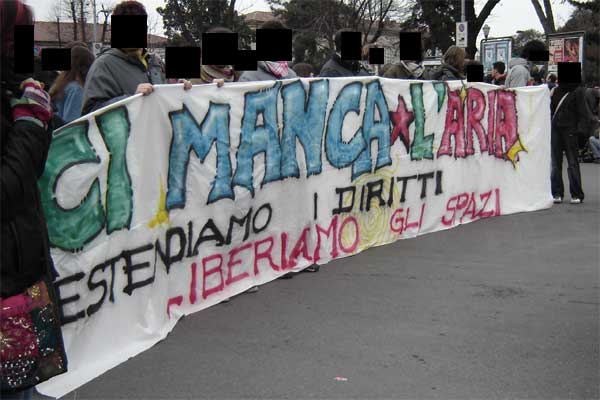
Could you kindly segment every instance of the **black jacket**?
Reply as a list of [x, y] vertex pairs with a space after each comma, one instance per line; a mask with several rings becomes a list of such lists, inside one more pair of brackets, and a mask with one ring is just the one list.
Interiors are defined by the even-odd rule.
[[368, 76], [370, 75], [367, 71], [363, 69], [359, 62], [353, 62], [341, 60], [341, 58], [337, 54], [333, 54], [331, 58], [324, 64], [319, 74], [319, 77], [343, 77], [364, 76]]
[[43, 172], [51, 139], [49, 131], [29, 121], [12, 122], [8, 100], [3, 87], [2, 94], [2, 123], [0, 135], [1, 158], [0, 171], [1, 224], [0, 257], [0, 297], [7, 297], [20, 293], [33, 284], [43, 278], [53, 278], [54, 271], [50, 255], [46, 225], [41, 204], [37, 181]]
[[[566, 133], [575, 132], [585, 135], [592, 132], [595, 119], [586, 101], [585, 92], [585, 88], [580, 86], [576, 87], [570, 87], [565, 84], [559, 86], [555, 89], [551, 99], [552, 128]], [[568, 94], [568, 96], [563, 102], [558, 110], [557, 109], [561, 99]]]

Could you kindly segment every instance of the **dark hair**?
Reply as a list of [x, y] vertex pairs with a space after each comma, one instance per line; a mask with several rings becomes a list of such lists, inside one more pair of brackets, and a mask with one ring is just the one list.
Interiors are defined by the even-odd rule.
[[133, 0], [126, 0], [118, 4], [114, 9], [112, 15], [136, 15], [147, 16], [147, 12], [143, 4], [137, 1]]
[[493, 69], [496, 69], [497, 72], [501, 74], [504, 74], [506, 68], [505, 63], [501, 61], [496, 61], [498, 62], [493, 63]]
[[68, 71], [62, 71], [50, 89], [49, 94], [53, 99], [62, 97], [64, 93], [64, 89], [69, 82], [76, 81], [83, 86], [85, 82], [88, 72], [94, 60], [93, 54], [87, 47], [76, 45], [71, 48], [71, 69]]
[[557, 79], [555, 75], [551, 73], [547, 76], [547, 80], [553, 83], [557, 83], [556, 82]]
[[530, 57], [532, 53], [546, 51], [546, 45], [542, 42], [538, 40], [531, 40], [524, 45], [521, 51], [521, 57], [527, 60], [529, 60]]
[[274, 19], [273, 19], [266, 21], [258, 27], [260, 28], [258, 29], [267, 29], [271, 30], [280, 29], [286, 29], [286, 28], [283, 23], [278, 20]]
[[341, 45], [342, 37], [342, 33], [345, 32], [352, 32], [356, 31], [350, 28], [343, 28], [335, 32], [334, 41], [336, 51], [341, 51], [342, 43]]
[[300, 77], [310, 77], [312, 72], [314, 75], [314, 69], [312, 65], [307, 63], [296, 63], [292, 68], [297, 74]]

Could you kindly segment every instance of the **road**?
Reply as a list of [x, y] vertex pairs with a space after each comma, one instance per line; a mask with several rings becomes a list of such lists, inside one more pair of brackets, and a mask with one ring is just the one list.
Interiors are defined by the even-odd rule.
[[308, 398], [481, 399], [520, 398], [536, 399], [599, 398], [600, 212], [599, 165], [583, 164], [582, 169], [587, 198], [583, 205], [560, 204], [548, 210], [494, 218], [364, 251], [360, 255], [331, 262], [316, 273], [303, 273], [290, 280], [277, 280], [261, 287], [259, 293], [241, 295], [226, 303], [183, 318], [166, 340], [64, 397], [68, 399], [218, 399], [261, 398], [292, 399]]

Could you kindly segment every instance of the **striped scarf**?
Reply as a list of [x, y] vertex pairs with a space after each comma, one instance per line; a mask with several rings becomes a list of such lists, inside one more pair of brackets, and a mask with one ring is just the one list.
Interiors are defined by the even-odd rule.
[[287, 61], [279, 61], [275, 62], [271, 61], [265, 61], [265, 64], [267, 68], [270, 72], [272, 74], [279, 79], [284, 77], [288, 75], [289, 71], [289, 67]]
[[214, 79], [222, 79], [226, 82], [233, 82], [235, 77], [234, 72], [232, 66], [226, 66], [223, 68], [218, 68], [213, 65], [201, 65], [201, 75], [200, 80], [204, 83], [212, 83]]

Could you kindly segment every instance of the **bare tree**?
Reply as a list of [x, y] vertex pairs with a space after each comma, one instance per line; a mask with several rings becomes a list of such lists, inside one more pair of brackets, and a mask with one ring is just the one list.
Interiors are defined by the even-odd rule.
[[551, 1], [549, 0], [543, 0], [543, 3], [540, 3], [540, 0], [531, 0], [536, 13], [544, 30], [544, 33], [547, 34], [555, 33], [556, 31], [554, 18]]
[[79, 14], [81, 27], [82, 41], [87, 44], [86, 25], [87, 27], [86, 21], [87, 11], [84, 3], [86, 3], [85, 0], [79, 0], [80, 12], [80, 16]]
[[61, 21], [64, 15], [62, 7], [62, 2], [60, 1], [53, 4], [48, 15], [49, 21], [56, 21], [57, 36], [57, 40], [60, 48], [62, 46], [61, 29]]

